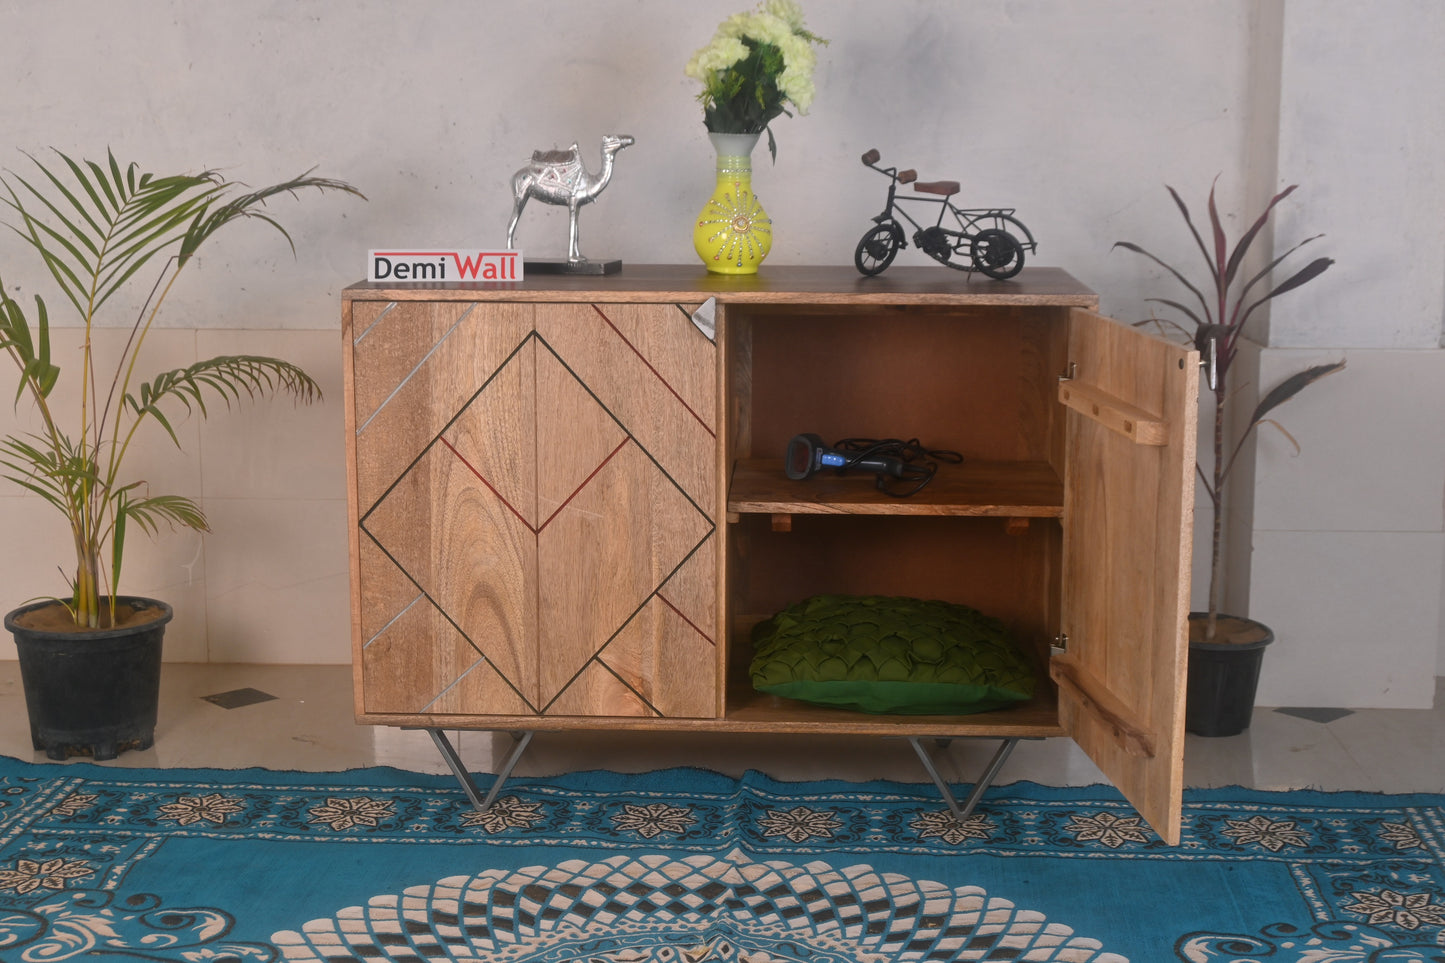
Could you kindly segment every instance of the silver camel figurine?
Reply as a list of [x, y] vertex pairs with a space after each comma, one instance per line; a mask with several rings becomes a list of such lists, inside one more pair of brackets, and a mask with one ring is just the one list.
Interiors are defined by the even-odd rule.
[[514, 206], [507, 233], [507, 248], [513, 249], [516, 230], [522, 211], [530, 197], [536, 197], [544, 203], [567, 206], [569, 210], [569, 263], [585, 262], [579, 248], [578, 211], [582, 206], [595, 200], [611, 180], [616, 152], [636, 142], [630, 135], [607, 135], [601, 142], [602, 166], [597, 175], [586, 171], [577, 143], [567, 150], [535, 151], [529, 164], [515, 173], [512, 179]]

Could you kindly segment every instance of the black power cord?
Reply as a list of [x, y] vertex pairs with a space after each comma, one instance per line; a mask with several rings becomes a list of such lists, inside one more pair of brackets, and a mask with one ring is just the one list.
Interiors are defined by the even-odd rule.
[[940, 461], [955, 464], [962, 463], [963, 457], [958, 451], [925, 448], [917, 438], [907, 440], [893, 439], [844, 438], [831, 447], [845, 455], [846, 461], [836, 469], [838, 474], [842, 474], [866, 461], [876, 465], [882, 459], [889, 465], [889, 471], [876, 473], [875, 484], [878, 490], [891, 497], [904, 498], [918, 493], [934, 478]]

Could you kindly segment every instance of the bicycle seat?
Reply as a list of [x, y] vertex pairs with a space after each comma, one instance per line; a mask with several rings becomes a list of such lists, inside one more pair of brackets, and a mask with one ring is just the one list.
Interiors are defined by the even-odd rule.
[[950, 196], [959, 192], [961, 184], [957, 181], [935, 181], [933, 182], [916, 182], [914, 186], [916, 191], [946, 196]]

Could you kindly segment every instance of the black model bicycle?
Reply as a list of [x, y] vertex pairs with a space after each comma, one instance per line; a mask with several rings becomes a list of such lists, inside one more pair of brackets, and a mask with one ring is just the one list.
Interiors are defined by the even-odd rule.
[[[1037, 243], [1025, 225], [1014, 217], [1014, 208], [963, 209], [952, 204], [949, 199], [961, 189], [957, 181], [918, 182], [916, 171], [879, 166], [880, 154], [875, 148], [862, 155], [862, 163], [890, 178], [886, 205], [882, 213], [872, 219], [876, 225], [864, 234], [855, 251], [855, 266], [863, 276], [876, 276], [890, 265], [900, 248], [908, 247], [900, 217], [913, 227], [912, 241], [919, 249], [945, 266], [964, 271], [978, 270], [997, 280], [1011, 279], [1022, 269], [1026, 252], [1036, 252]], [[913, 218], [905, 205], [938, 205], [937, 218], [928, 226]], [[935, 197], [898, 196], [897, 185], [913, 183], [915, 191]], [[952, 213], [957, 226], [944, 226], [945, 215]]]

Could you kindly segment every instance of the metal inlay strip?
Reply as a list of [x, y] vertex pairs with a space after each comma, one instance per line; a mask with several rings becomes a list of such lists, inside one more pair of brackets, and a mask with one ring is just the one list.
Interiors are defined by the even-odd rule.
[[407, 375], [356, 431], [356, 436], [362, 434], [372, 421], [396, 396], [408, 383], [475, 308], [477, 304], [472, 304], [467, 309]]
[[436, 703], [443, 698], [456, 686], [480, 666], [486, 664], [488, 660], [483, 656], [479, 656], [477, 661], [448, 685], [420, 710], [421, 713], [429, 712]]
[[397, 306], [397, 302], [390, 302], [386, 306], [363, 332], [354, 338], [353, 345], [359, 345], [362, 339], [389, 313]]
[[367, 647], [384, 633], [396, 622], [400, 619], [418, 602], [425, 597], [425, 593], [419, 593], [415, 599], [401, 610], [383, 626], [369, 639], [363, 644], [363, 648]]

